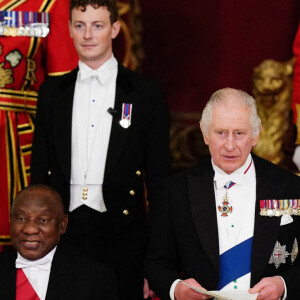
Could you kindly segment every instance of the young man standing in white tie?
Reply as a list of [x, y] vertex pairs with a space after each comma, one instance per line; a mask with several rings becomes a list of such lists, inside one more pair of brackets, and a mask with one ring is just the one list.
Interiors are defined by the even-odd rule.
[[[148, 238], [149, 225], [156, 215], [161, 199], [164, 183], [169, 167], [169, 122], [167, 105], [163, 98], [161, 88], [155, 83], [127, 69], [118, 62], [113, 55], [112, 44], [120, 29], [118, 18], [117, 2], [113, 0], [71, 0], [70, 5], [70, 32], [80, 59], [78, 68], [61, 78], [45, 82], [40, 89], [33, 145], [31, 168], [31, 179], [33, 183], [44, 183], [55, 187], [62, 195], [69, 218], [68, 231], [62, 241], [105, 263], [114, 269], [118, 278], [120, 300], [143, 300], [144, 273], [144, 261]], [[149, 206], [145, 201], [146, 193]]]

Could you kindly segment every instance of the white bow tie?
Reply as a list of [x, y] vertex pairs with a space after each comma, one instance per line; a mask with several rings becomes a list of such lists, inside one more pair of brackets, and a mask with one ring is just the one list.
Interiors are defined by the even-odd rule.
[[100, 84], [104, 86], [107, 84], [110, 77], [110, 72], [107, 70], [106, 69], [102, 70], [88, 70], [84, 69], [86, 70], [80, 70], [80, 80], [83, 81], [92, 78], [97, 78]]
[[43, 258], [36, 260], [31, 261], [18, 256], [16, 260], [16, 268], [18, 269], [23, 268], [21, 269], [30, 267], [48, 271], [51, 269], [51, 264], [52, 260], [48, 258]]
[[237, 184], [242, 185], [244, 184], [244, 174], [223, 174], [216, 172], [214, 178], [216, 182], [217, 188], [219, 188], [223, 187], [231, 182], [233, 182]]

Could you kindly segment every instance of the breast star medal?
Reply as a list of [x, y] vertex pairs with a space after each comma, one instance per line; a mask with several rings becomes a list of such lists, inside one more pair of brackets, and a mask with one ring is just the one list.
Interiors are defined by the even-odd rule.
[[222, 205], [221, 207], [219, 204], [218, 208], [219, 212], [220, 212], [222, 217], [227, 217], [228, 215], [228, 213], [232, 213], [232, 206], [229, 206], [229, 202], [227, 190], [226, 188], [226, 193], [223, 200]]
[[276, 269], [281, 265], [279, 264], [285, 264], [286, 262], [286, 258], [290, 255], [286, 250], [286, 245], [282, 245], [277, 241], [273, 250], [273, 252], [270, 258], [269, 263], [270, 264], [274, 263], [273, 264], [275, 265]]
[[293, 245], [293, 248], [291, 254], [291, 259], [292, 265], [296, 259], [297, 256], [299, 251], [298, 247], [298, 243], [296, 237]]

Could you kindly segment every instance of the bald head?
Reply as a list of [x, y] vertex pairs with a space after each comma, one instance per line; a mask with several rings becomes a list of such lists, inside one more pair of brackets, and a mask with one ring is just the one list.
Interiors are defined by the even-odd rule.
[[63, 201], [60, 195], [56, 190], [49, 186], [41, 184], [34, 184], [36, 185], [31, 185], [27, 187], [21, 191], [19, 193], [15, 198], [12, 205], [12, 213], [16, 206], [17, 207], [19, 202], [26, 201], [30, 201], [30, 199], [34, 198], [39, 199], [40, 202], [47, 201], [45, 202], [53, 203], [57, 208], [58, 212], [62, 209], [61, 213], [63, 213], [64, 209]]

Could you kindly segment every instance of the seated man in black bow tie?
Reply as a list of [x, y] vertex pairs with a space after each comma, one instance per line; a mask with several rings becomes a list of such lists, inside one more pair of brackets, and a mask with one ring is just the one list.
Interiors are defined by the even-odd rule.
[[164, 205], [150, 245], [147, 265], [150, 288], [163, 299], [207, 299], [205, 295], [198, 293], [183, 283], [187, 283], [210, 290], [220, 290], [235, 294], [235, 299], [239, 299], [238, 292], [258, 294], [257, 300], [299, 299], [300, 291], [300, 261], [298, 255], [298, 244], [300, 240], [300, 178], [251, 153], [251, 149], [257, 143], [261, 129], [261, 121], [257, 114], [255, 100], [244, 91], [226, 88], [214, 93], [204, 109], [200, 123], [205, 142], [208, 146], [211, 156], [186, 172], [176, 175], [169, 180], [166, 188]]
[[20, 192], [14, 200], [11, 212], [11, 240], [17, 253], [0, 253], [0, 280], [1, 284], [0, 299], [11, 300], [56, 300], [109, 299], [113, 300], [118, 299], [116, 278], [113, 271], [99, 262], [58, 245], [61, 234], [65, 233], [68, 221], [68, 217], [64, 212], [62, 200], [59, 194], [50, 187], [42, 185], [32, 185]]

